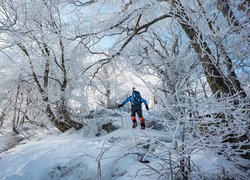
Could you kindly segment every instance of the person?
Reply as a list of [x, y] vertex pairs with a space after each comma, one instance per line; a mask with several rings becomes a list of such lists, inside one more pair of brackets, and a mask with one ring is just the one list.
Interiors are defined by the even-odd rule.
[[144, 103], [146, 110], [150, 110], [149, 109], [147, 102], [144, 98], [141, 97], [140, 92], [135, 90], [135, 88], [133, 88], [132, 95], [130, 96], [125, 100], [124, 100], [122, 104], [118, 104], [118, 106], [119, 108], [123, 106], [129, 102], [131, 103], [131, 119], [133, 123], [133, 128], [136, 128], [137, 126], [136, 113], [138, 116], [140, 121], [141, 129], [145, 129], [145, 120], [142, 114], [142, 103]]

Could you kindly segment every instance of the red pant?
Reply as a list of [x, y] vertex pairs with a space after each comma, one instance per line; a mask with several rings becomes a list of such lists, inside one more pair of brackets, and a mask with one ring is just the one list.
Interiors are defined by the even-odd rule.
[[132, 121], [136, 121], [136, 114], [137, 114], [140, 120], [140, 123], [145, 123], [145, 121], [143, 117], [142, 112], [141, 105], [134, 105], [133, 107], [132, 105], [131, 112], [131, 119]]

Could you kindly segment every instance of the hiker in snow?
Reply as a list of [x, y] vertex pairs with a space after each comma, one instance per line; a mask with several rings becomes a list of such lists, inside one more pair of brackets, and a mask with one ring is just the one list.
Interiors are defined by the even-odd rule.
[[133, 88], [133, 89], [132, 95], [127, 98], [123, 103], [118, 105], [119, 109], [121, 107], [130, 101], [131, 105], [131, 119], [133, 123], [133, 126], [131, 127], [135, 128], [137, 127], [136, 114], [138, 115], [139, 119], [140, 119], [141, 129], [145, 129], [145, 121], [142, 114], [142, 109], [141, 104], [144, 103], [146, 109], [148, 110], [149, 108], [147, 102], [144, 98], [141, 97], [140, 92], [134, 90], [136, 88]]

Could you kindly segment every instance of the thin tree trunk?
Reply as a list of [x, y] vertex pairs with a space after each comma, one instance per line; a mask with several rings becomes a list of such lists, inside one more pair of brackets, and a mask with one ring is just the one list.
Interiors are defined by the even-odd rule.
[[186, 174], [185, 159], [185, 144], [184, 146], [185, 140], [185, 130], [186, 132], [185, 128], [185, 124], [184, 122], [183, 127], [181, 134], [181, 139], [182, 143], [181, 148], [181, 156], [180, 165], [180, 169], [181, 175], [184, 180], [187, 180], [188, 178]]
[[19, 133], [17, 129], [17, 110], [18, 106], [17, 108], [17, 103], [19, 95], [20, 89], [20, 85], [18, 84], [17, 90], [15, 98], [14, 106], [14, 110], [12, 122], [12, 131], [16, 133]]
[[111, 91], [109, 87], [108, 87], [106, 91], [106, 97], [107, 99], [106, 106], [108, 109], [111, 108]]
[[169, 149], [169, 166], [170, 170], [171, 180], [174, 180], [173, 172], [172, 161], [171, 155], [171, 151]]
[[8, 111], [9, 111], [7, 107], [3, 109], [2, 110], [0, 113], [1, 113], [0, 116], [0, 129], [1, 129], [4, 122], [6, 115], [7, 117]]

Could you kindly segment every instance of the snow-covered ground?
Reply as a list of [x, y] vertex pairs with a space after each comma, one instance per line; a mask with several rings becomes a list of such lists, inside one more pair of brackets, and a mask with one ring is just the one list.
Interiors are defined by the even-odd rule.
[[[71, 130], [62, 134], [56, 133], [29, 140], [24, 140], [16, 146], [0, 154], [0, 180], [45, 180], [49, 179], [74, 180], [80, 179], [85, 180], [89, 179], [118, 180], [138, 179], [139, 180], [166, 179], [170, 179], [171, 175], [169, 169], [169, 157], [163, 157], [163, 155], [168, 156], [173, 145], [171, 133], [154, 130], [149, 128], [142, 130], [138, 127], [137, 129], [132, 129], [129, 114], [124, 112], [123, 117], [100, 117], [92, 119], [90, 123], [102, 122], [108, 119], [120, 128], [110, 133], [101, 131], [96, 137], [97, 127], [89, 126], [79, 131]], [[234, 166], [224, 158], [215, 154], [210, 151], [198, 150], [192, 154], [191, 159], [198, 169], [194, 174], [192, 179], [199, 179], [200, 175], [213, 178], [221, 172], [230, 171], [234, 171]], [[6, 144], [6, 139], [0, 136], [0, 145]], [[173, 154], [173, 161], [176, 158]], [[145, 115], [146, 119], [150, 116]]]

